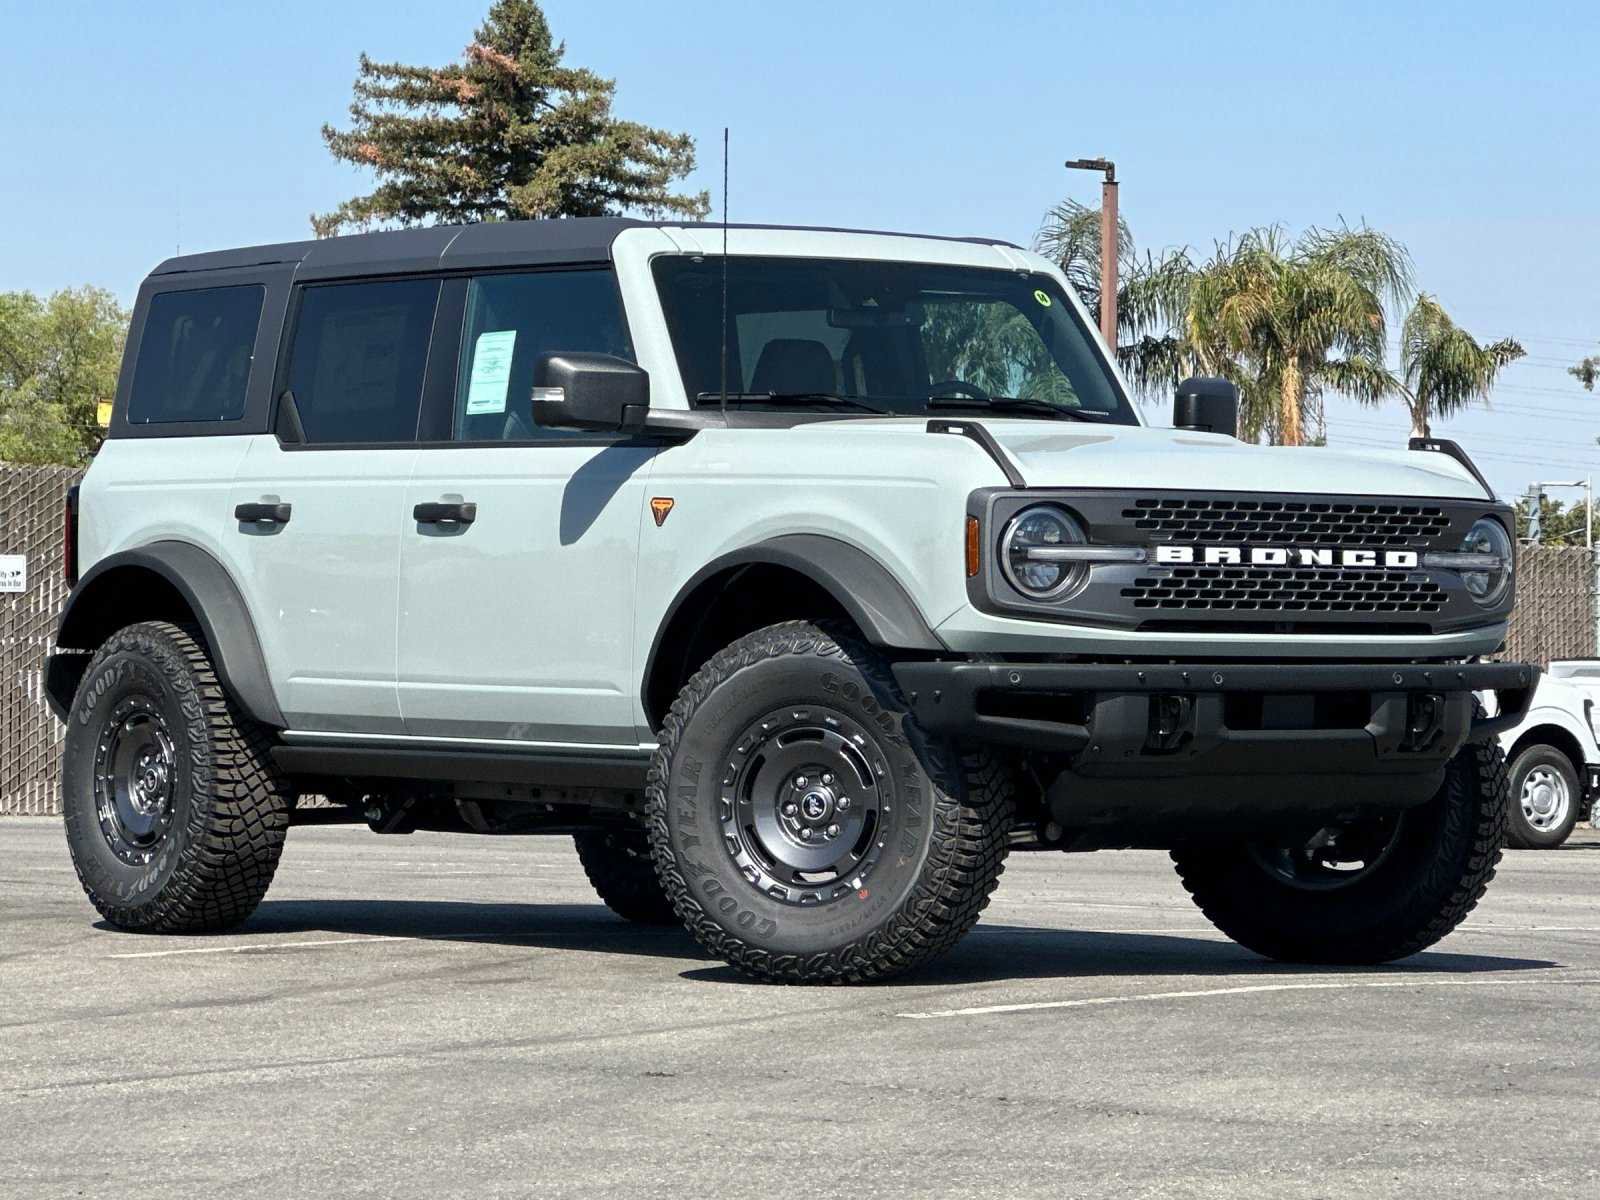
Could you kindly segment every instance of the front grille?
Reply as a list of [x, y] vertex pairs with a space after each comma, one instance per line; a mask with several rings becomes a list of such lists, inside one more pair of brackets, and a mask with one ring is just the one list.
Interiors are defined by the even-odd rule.
[[1368, 501], [1336, 501], [1223, 497], [1143, 497], [1122, 510], [1122, 518], [1146, 534], [1151, 542], [1250, 542], [1256, 544], [1331, 547], [1355, 546], [1396, 549], [1430, 547], [1451, 524], [1450, 516], [1440, 507], [1421, 504]]
[[1222, 611], [1227, 612], [1436, 614], [1443, 608], [1447, 596], [1442, 588], [1418, 573], [1401, 570], [1324, 570], [1312, 568], [1241, 566], [1175, 566], [1165, 574], [1140, 575], [1120, 592], [1137, 609]]

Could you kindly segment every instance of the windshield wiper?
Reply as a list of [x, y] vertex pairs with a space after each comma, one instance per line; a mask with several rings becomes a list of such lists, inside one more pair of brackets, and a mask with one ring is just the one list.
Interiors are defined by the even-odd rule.
[[931, 409], [986, 409], [992, 411], [1036, 415], [1057, 419], [1061, 418], [1091, 422], [1099, 420], [1107, 414], [1063, 407], [1046, 401], [1031, 398], [1011, 397], [930, 397], [926, 405]]
[[[725, 397], [727, 401], [744, 404], [755, 403], [804, 407], [838, 407], [880, 415], [889, 415], [886, 410], [868, 404], [854, 398], [829, 392], [816, 391], [784, 392], [769, 391], [765, 392], [728, 392]], [[716, 391], [698, 393], [696, 398], [697, 404], [703, 405], [720, 403], [724, 397], [723, 393]]]

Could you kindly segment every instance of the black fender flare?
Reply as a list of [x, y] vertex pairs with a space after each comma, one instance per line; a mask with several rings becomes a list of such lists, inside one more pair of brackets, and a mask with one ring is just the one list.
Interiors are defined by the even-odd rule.
[[[197, 620], [220, 680], [230, 695], [254, 720], [279, 729], [287, 725], [273, 690], [256, 629], [239, 587], [223, 564], [204, 549], [187, 542], [166, 539], [105, 557], [85, 572], [72, 591], [61, 616], [56, 639], [58, 650], [94, 650], [106, 634], [128, 622], [106, 620], [116, 612], [118, 588], [112, 574], [132, 568], [159, 576], [181, 596]], [[48, 661], [45, 686], [52, 707], [64, 721], [89, 658], [83, 654], [54, 654]]]
[[706, 564], [681, 587], [659, 621], [640, 680], [645, 706], [649, 712], [648, 690], [660, 660], [664, 636], [673, 625], [686, 601], [711, 579], [740, 566], [766, 565], [785, 567], [807, 576], [829, 593], [849, 615], [868, 642], [878, 647], [937, 653], [947, 650], [900, 581], [872, 555], [849, 543], [823, 534], [785, 534], [727, 553]]

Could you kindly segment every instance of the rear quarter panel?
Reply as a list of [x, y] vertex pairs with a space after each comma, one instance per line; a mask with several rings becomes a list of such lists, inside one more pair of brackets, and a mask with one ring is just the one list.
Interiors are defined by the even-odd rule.
[[233, 480], [250, 440], [248, 436], [112, 438], [104, 442], [82, 483], [79, 504], [79, 564], [81, 573], [111, 554], [160, 540], [177, 540], [192, 543], [220, 558], [221, 533], [232, 523], [230, 497]]

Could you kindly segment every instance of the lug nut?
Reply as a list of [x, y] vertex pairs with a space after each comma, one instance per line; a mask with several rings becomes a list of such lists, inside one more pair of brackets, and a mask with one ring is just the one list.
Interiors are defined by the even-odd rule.
[[794, 781], [794, 786], [797, 788], [803, 788], [807, 786], [808, 780], [806, 776], [802, 775], [797, 775]]
[[824, 773], [821, 777], [822, 783], [826, 785], [832, 785], [834, 778], [831, 773]]
[[800, 836], [803, 841], [811, 841], [814, 836], [814, 832], [811, 828], [807, 827], [800, 830]]
[[782, 811], [785, 815], [792, 816], [796, 815], [798, 811], [797, 805], [793, 801], [784, 803]]
[[840, 832], [840, 826], [836, 824], [827, 827], [826, 833], [828, 838], [833, 838], [838, 836]]
[[842, 811], [848, 810], [851, 804], [850, 798], [844, 796], [839, 796], [836, 801], [836, 806], [837, 810]]

